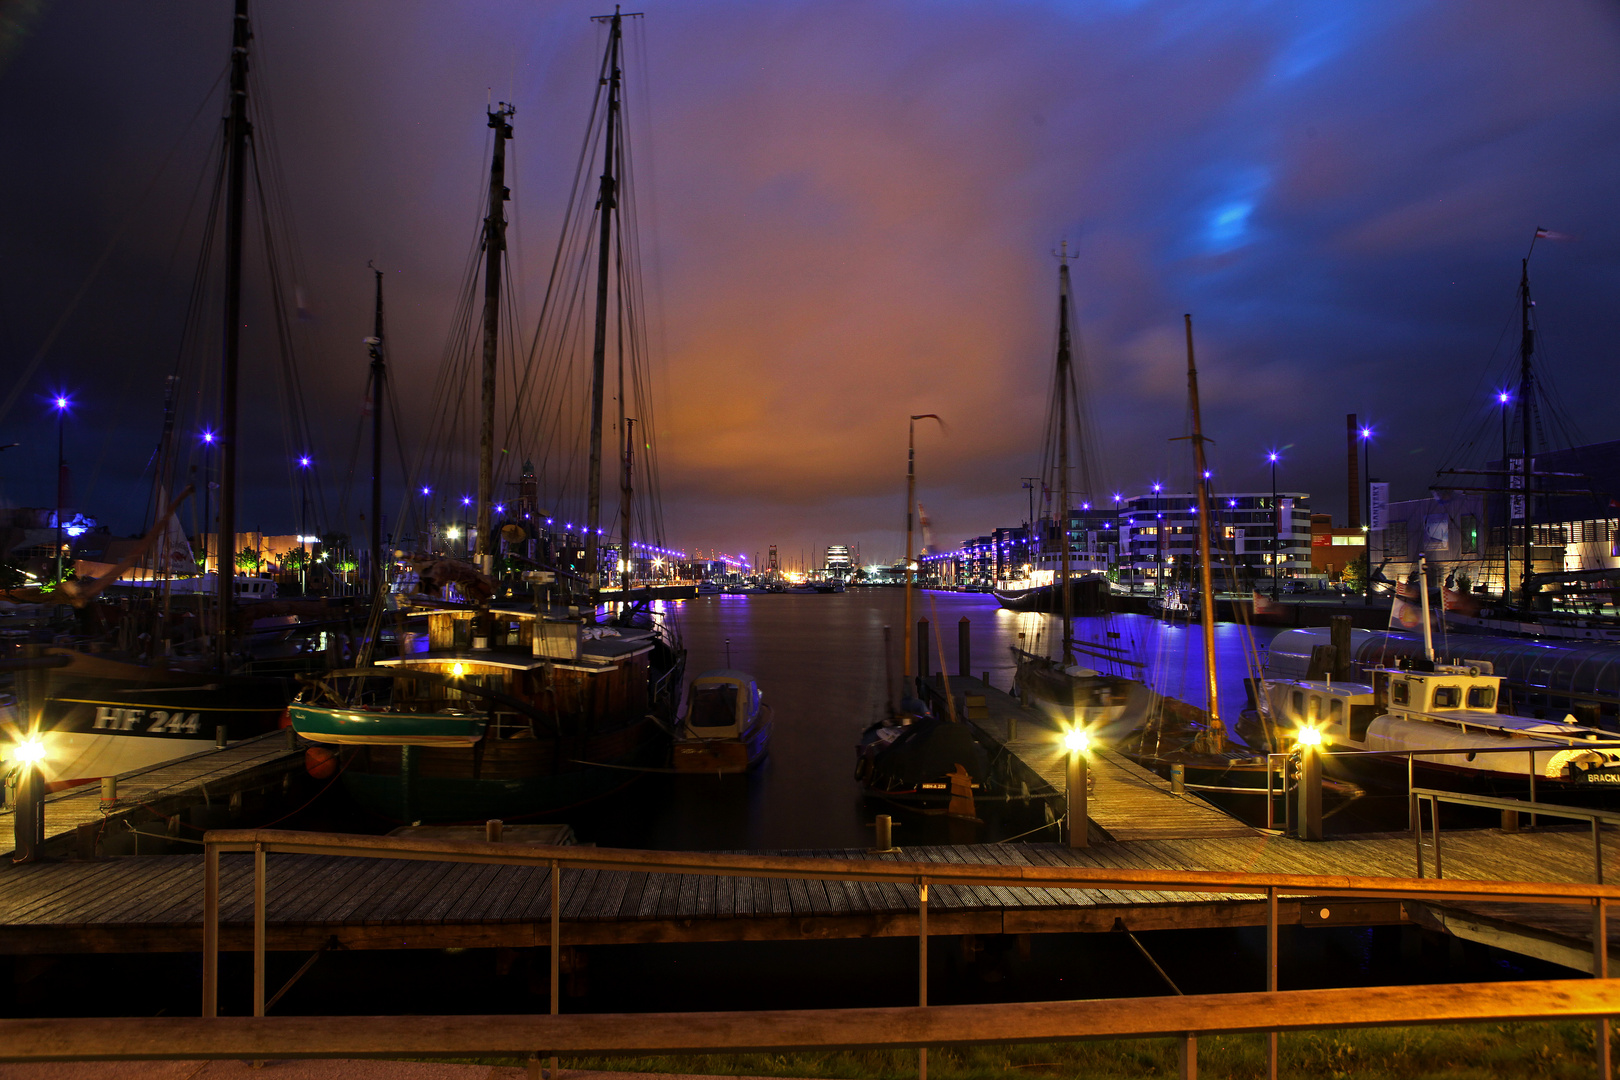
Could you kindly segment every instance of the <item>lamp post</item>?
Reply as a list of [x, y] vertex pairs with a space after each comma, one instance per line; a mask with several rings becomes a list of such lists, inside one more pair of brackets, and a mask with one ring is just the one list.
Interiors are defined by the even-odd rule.
[[55, 519], [56, 523], [56, 571], [55, 580], [59, 585], [63, 577], [63, 525], [62, 521], [63, 497], [63, 479], [65, 439], [65, 415], [70, 403], [68, 398], [61, 393], [53, 398], [53, 407], [57, 410], [58, 428], [58, 458]]
[[423, 500], [423, 532], [426, 538], [426, 552], [431, 555], [433, 550], [433, 541], [430, 517], [430, 502], [431, 490], [430, 486], [424, 485], [420, 490]]
[[206, 575], [209, 550], [208, 530], [212, 528], [211, 505], [212, 476], [211, 467], [211, 451], [218, 436], [210, 429], [204, 429], [201, 435], [203, 446], [204, 498], [205, 507], [204, 511], [203, 530], [201, 535], [202, 551], [201, 572]]
[[1268, 459], [1270, 464], [1272, 496], [1271, 506], [1273, 517], [1272, 560], [1273, 578], [1271, 596], [1273, 601], [1279, 600], [1279, 571], [1278, 554], [1280, 547], [1281, 519], [1277, 488], [1277, 466], [1280, 455], [1274, 450], [1268, 453]]
[[1511, 395], [1506, 389], [1497, 392], [1497, 402], [1501, 407], [1502, 449], [1502, 466], [1504, 475], [1503, 532], [1504, 545], [1503, 556], [1503, 581], [1502, 594], [1504, 602], [1508, 602], [1511, 596], [1510, 587], [1511, 554], [1512, 498], [1509, 488], [1511, 478], [1509, 456], [1509, 420]]
[[303, 555], [300, 567], [300, 593], [307, 593], [307, 576], [310, 553], [307, 536], [308, 495], [307, 491], [309, 470], [313, 460], [306, 454], [299, 458], [301, 485], [301, 504], [299, 540]]
[[1066, 783], [1068, 832], [1067, 842], [1070, 849], [1088, 847], [1087, 758], [1090, 742], [1089, 735], [1077, 726], [1070, 729], [1064, 736], [1064, 745], [1067, 751]]
[[1372, 530], [1371, 525], [1372, 515], [1370, 457], [1370, 443], [1373, 432], [1370, 427], [1364, 426], [1358, 431], [1364, 447], [1363, 478], [1367, 511], [1367, 523], [1365, 527], [1364, 557], [1365, 563], [1364, 586], [1364, 605], [1370, 606], [1372, 591], [1372, 573], [1371, 548]]

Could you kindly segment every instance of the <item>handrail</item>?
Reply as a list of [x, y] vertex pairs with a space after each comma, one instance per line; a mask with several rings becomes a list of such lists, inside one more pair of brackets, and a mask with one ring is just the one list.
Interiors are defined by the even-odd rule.
[[[1413, 788], [1409, 793], [1417, 806], [1425, 801], [1429, 802], [1435, 857], [1435, 876], [1437, 880], [1443, 877], [1438, 810], [1441, 803], [1501, 810], [1514, 813], [1527, 811], [1546, 816], [1590, 821], [1594, 852], [1594, 882], [1599, 885], [1603, 883], [1601, 824], [1620, 825], [1620, 812], [1523, 801], [1515, 799], [1448, 792], [1434, 789]], [[1424, 878], [1421, 812], [1413, 816], [1413, 828], [1418, 878]]]
[[155, 1059], [248, 1059], [526, 1056], [541, 1051], [575, 1056], [907, 1048], [921, 1044], [962, 1046], [1015, 1042], [1177, 1036], [1186, 1039], [1216, 1033], [1542, 1019], [1593, 1019], [1620, 1012], [1620, 979], [1581, 979], [1304, 990], [939, 1006], [580, 1015], [328, 1016], [100, 1018], [0, 1020], [0, 1062]]
[[[1620, 898], [1620, 887], [1597, 884], [1471, 881], [1086, 867], [1048, 867], [819, 858], [742, 853], [681, 852], [529, 845], [253, 829], [210, 831], [204, 835], [203, 1018], [217, 1026], [222, 852], [253, 853], [253, 1022], [264, 1025], [269, 853], [294, 853], [549, 867], [550, 1018], [530, 1017], [507, 1038], [529, 1032], [523, 1052], [584, 1053], [587, 1046], [618, 1053], [874, 1046], [926, 1046], [932, 1043], [997, 1042], [1035, 1038], [1034, 1016], [1065, 1007], [1077, 1014], [1053, 1038], [1179, 1034], [1183, 1061], [1196, 1070], [1196, 1037], [1200, 1031], [1241, 1031], [1425, 1022], [1469, 1018], [1450, 1014], [1389, 1012], [1380, 1020], [1346, 1006], [1346, 992], [1276, 991], [1278, 899], [1281, 895], [1438, 900], [1488, 899], [1586, 906], [1594, 913], [1594, 974], [1603, 982], [1599, 997], [1576, 1007], [1564, 982], [1550, 983], [1538, 1012], [1521, 997], [1506, 1007], [1513, 983], [1467, 988], [1485, 1000], [1483, 1017], [1501, 1019], [1537, 1016], [1600, 1016], [1597, 1044], [1602, 1065], [1608, 1070], [1609, 1014], [1620, 1011], [1620, 986], [1607, 980], [1607, 904]], [[887, 882], [915, 887], [919, 951], [918, 1008], [722, 1014], [733, 1019], [708, 1021], [709, 1014], [672, 1014], [682, 1039], [677, 1046], [655, 1046], [639, 1036], [610, 1048], [591, 1040], [623, 1017], [560, 1016], [561, 870], [586, 867], [641, 872]], [[1091, 1023], [1122, 1001], [966, 1006], [960, 1024], [940, 1020], [944, 1009], [927, 1007], [928, 896], [932, 884], [1003, 885], [1065, 889], [1123, 888], [1130, 890], [1264, 895], [1267, 911], [1267, 993], [1177, 997], [1172, 1009], [1160, 997], [1133, 1008], [1113, 1027]], [[359, 1046], [326, 1048], [317, 1056], [454, 1055], [472, 1052], [445, 1031], [474, 1029], [476, 1018], [368, 1018]], [[1020, 1024], [974, 1035], [967, 1017], [999, 1008]], [[1338, 1007], [1312, 1013], [1303, 1004], [1311, 993], [1338, 993]], [[191, 1057], [275, 1057], [279, 1051], [189, 1051]], [[1358, 1002], [1414, 989], [1352, 990]], [[741, 1043], [728, 1042], [727, 1023], [751, 1032]], [[420, 1029], [443, 1041], [425, 1046], [409, 1038]], [[645, 1034], [655, 1017], [638, 1015], [631, 1026]], [[1275, 1038], [1268, 1054], [1268, 1076], [1276, 1077]], [[919, 1050], [919, 1080], [926, 1080], [926, 1049]], [[1442, 987], [1443, 999], [1452, 1002], [1459, 988]], [[887, 1023], [859, 1019], [859, 1014], [882, 1014]], [[1599, 984], [1583, 979], [1574, 985], [1588, 991]], [[260, 1028], [242, 1028], [244, 1039]]]

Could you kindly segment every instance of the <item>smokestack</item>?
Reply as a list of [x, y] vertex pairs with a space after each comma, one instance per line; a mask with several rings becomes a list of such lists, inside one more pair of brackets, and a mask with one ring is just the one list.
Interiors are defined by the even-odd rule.
[[1361, 527], [1361, 488], [1357, 452], [1358, 423], [1356, 414], [1347, 414], [1348, 488], [1348, 528], [1355, 529]]

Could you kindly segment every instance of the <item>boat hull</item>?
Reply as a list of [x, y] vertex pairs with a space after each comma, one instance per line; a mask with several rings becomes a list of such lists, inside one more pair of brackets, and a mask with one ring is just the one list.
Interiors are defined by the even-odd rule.
[[200, 675], [181, 682], [160, 682], [149, 670], [152, 680], [144, 684], [109, 678], [70, 678], [52, 681], [40, 724], [46, 749], [45, 771], [48, 788], [54, 790], [160, 764], [216, 747], [223, 728], [224, 741], [233, 742], [260, 735], [284, 725], [291, 693], [280, 679], [212, 676], [207, 682]]
[[[1016, 611], [1060, 614], [1063, 609], [1061, 587], [1056, 583], [1024, 589], [995, 588], [991, 591], [1003, 609]], [[1108, 603], [1110, 588], [1107, 580], [1098, 576], [1087, 576], [1069, 581], [1069, 591], [1073, 614], [1082, 616], [1102, 614], [1109, 610]]]

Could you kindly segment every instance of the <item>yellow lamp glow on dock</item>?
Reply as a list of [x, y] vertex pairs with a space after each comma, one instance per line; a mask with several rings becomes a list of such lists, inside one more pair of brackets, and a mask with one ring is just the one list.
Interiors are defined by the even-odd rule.
[[1068, 751], [1083, 753], [1089, 749], [1090, 743], [1089, 734], [1077, 727], [1069, 730], [1064, 737], [1064, 746]]

